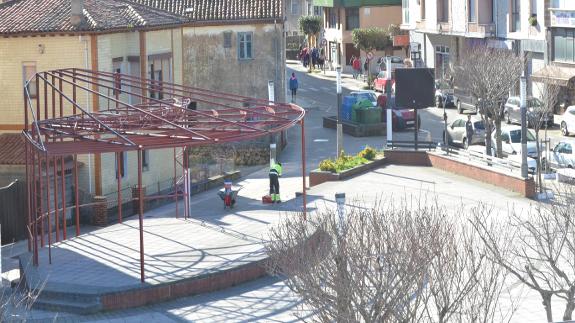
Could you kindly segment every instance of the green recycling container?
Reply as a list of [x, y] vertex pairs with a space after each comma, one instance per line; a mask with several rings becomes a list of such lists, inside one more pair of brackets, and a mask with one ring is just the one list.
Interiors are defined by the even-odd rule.
[[360, 123], [364, 123], [362, 121], [363, 112], [360, 112], [364, 110], [373, 108], [373, 104], [371, 101], [367, 100], [362, 100], [355, 103], [352, 108], [352, 121]]
[[381, 109], [378, 107], [373, 107], [369, 108], [363, 109], [358, 110], [358, 119], [360, 123], [365, 124], [372, 124], [381, 123]]

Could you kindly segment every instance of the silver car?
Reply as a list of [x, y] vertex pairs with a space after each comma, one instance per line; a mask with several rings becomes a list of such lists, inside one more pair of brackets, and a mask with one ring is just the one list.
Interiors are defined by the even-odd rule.
[[[468, 145], [466, 129], [465, 124], [466, 126], [467, 118], [462, 118], [455, 119], [447, 128], [447, 137], [449, 145], [459, 145], [467, 149]], [[471, 139], [471, 144], [474, 145], [478, 144], [482, 146], [485, 142], [485, 128], [483, 120], [476, 118], [472, 118], [471, 120], [473, 128], [473, 135]]]
[[562, 140], [555, 146], [549, 157], [549, 162], [552, 167], [557, 168], [575, 168], [575, 156], [573, 153], [573, 148], [575, 148], [575, 140]]

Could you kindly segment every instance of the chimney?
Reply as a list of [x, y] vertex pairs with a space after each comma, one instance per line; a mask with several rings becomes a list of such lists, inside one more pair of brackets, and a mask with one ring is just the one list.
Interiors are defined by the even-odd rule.
[[70, 0], [71, 6], [71, 11], [70, 22], [74, 27], [78, 27], [82, 23], [83, 17], [84, 1], [82, 0]]

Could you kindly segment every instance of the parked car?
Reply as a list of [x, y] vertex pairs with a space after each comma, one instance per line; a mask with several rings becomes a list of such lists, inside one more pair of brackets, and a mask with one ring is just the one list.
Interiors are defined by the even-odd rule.
[[[540, 110], [543, 104], [538, 98], [529, 97], [527, 100], [527, 126], [532, 128], [539, 119], [543, 124], [546, 123], [549, 127], [553, 126], [554, 122], [554, 115], [552, 111], [547, 112], [542, 117]], [[515, 123], [521, 123], [521, 119], [520, 98], [517, 96], [513, 96], [508, 98], [505, 104], [504, 111], [504, 115], [505, 119], [508, 124]]]
[[350, 95], [355, 97], [357, 101], [366, 100], [368, 100], [372, 102], [373, 106], [377, 106], [378, 98], [377, 94], [373, 91], [365, 90], [361, 91], [354, 91], [350, 93]]
[[[386, 78], [386, 73], [385, 71], [381, 71], [376, 77], [373, 82], [372, 87], [375, 91], [385, 92], [386, 88], [387, 79]], [[395, 81], [394, 79], [391, 80], [392, 88], [392, 93], [394, 93]]]
[[443, 80], [435, 80], [435, 100], [437, 108], [443, 108], [443, 104], [445, 101], [447, 107], [455, 107], [455, 104], [453, 94], [453, 89], [451, 85], [447, 81]]
[[[447, 128], [447, 136], [448, 144], [450, 145], [454, 144], [459, 145], [467, 149], [468, 147], [467, 135], [465, 126], [468, 118], [458, 118], [451, 123]], [[472, 118], [472, 123], [474, 131], [471, 144], [474, 145], [483, 145], [485, 142], [485, 128], [483, 120], [476, 118]]]
[[[514, 126], [506, 126], [502, 127], [501, 131], [502, 147], [502, 156], [496, 156], [499, 157], [506, 157], [510, 155], [521, 155], [521, 127], [513, 125]], [[531, 130], [527, 129], [527, 156], [533, 158], [537, 158], [537, 152], [535, 135]], [[496, 150], [495, 130], [492, 133], [492, 146], [495, 153]], [[542, 151], [546, 148], [544, 146], [542, 143], [541, 147]]]
[[561, 132], [563, 136], [567, 136], [571, 133], [575, 132], [575, 106], [570, 106], [568, 107], [567, 107], [565, 112], [563, 115], [563, 119], [560, 126], [561, 128]]
[[404, 66], [404, 59], [398, 56], [384, 56], [386, 57], [381, 56], [377, 61], [378, 66], [379, 64], [380, 71], [385, 71], [387, 70], [386, 65], [386, 59], [387, 57], [391, 57], [391, 63], [392, 73], [394, 72], [396, 68], [403, 68]]
[[559, 168], [575, 168], [575, 156], [573, 153], [573, 148], [575, 148], [575, 140], [562, 140], [555, 146], [549, 157], [549, 162], [552, 167]]
[[[395, 103], [395, 96], [391, 96], [392, 118], [392, 126], [393, 130], [401, 130], [415, 126], [415, 113], [414, 109], [403, 109], [402, 107], [398, 107]], [[382, 118], [383, 122], [387, 122], [387, 99], [385, 95], [380, 95], [378, 98], [378, 103], [381, 108], [382, 106]], [[421, 124], [421, 119], [419, 115], [418, 116], [417, 121], [418, 129]]]
[[478, 111], [477, 107], [478, 105], [477, 99], [474, 98], [468, 90], [457, 86], [454, 87], [453, 100], [459, 114], [465, 113], [463, 112], [468, 111], [473, 113], [477, 113]]

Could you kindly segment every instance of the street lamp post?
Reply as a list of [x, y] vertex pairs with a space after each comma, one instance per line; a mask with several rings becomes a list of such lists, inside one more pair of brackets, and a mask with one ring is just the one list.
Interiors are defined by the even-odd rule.
[[392, 80], [391, 65], [391, 57], [386, 57], [386, 126], [387, 134], [386, 138], [387, 144], [393, 140], [392, 135], [392, 114], [391, 99], [392, 83], [391, 78]]
[[446, 107], [447, 97], [443, 98], [443, 110], [444, 128], [444, 144], [447, 156], [448, 154], [449, 156], [449, 146], [447, 128], [447, 120]]
[[526, 87], [526, 77], [521, 75], [520, 82], [520, 101], [521, 123], [521, 174], [523, 178], [528, 178], [527, 153], [527, 116]]
[[337, 87], [337, 124], [336, 133], [337, 131], [336, 146], [337, 151], [336, 158], [339, 157], [343, 148], [343, 136], [342, 132], [341, 113], [342, 92], [341, 77], [341, 66], [338, 66], [336, 70], [337, 72], [337, 83], [336, 81]]

